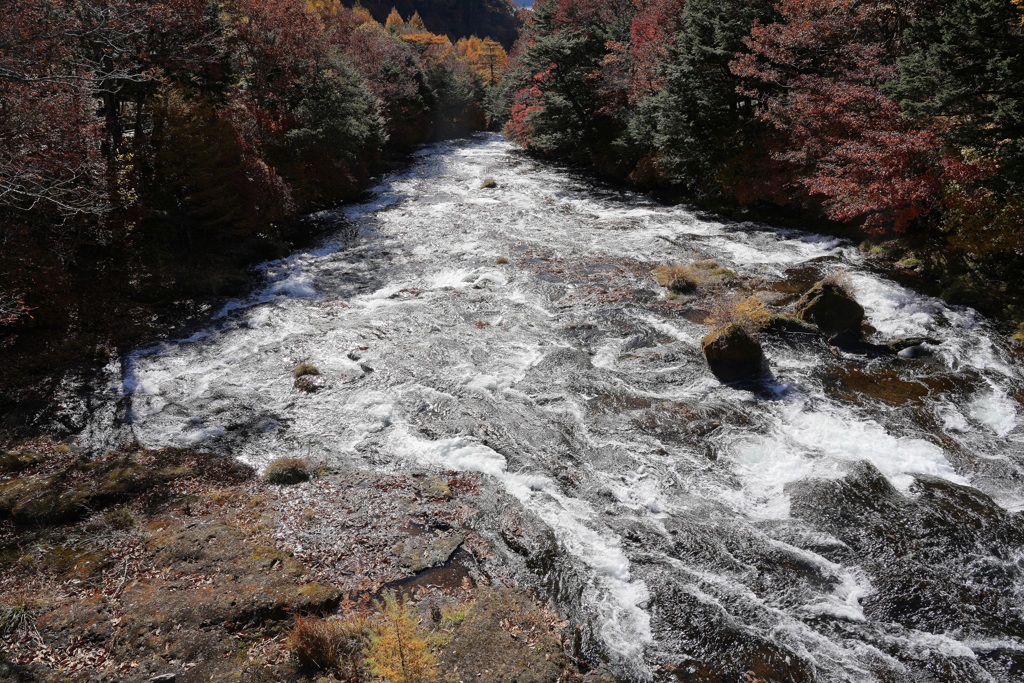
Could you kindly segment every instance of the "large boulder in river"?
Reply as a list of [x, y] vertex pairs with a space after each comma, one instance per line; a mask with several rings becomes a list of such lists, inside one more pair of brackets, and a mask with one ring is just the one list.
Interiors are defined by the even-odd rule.
[[823, 333], [836, 335], [845, 332], [851, 332], [859, 337], [865, 315], [863, 307], [852, 297], [846, 289], [837, 283], [826, 280], [817, 283], [796, 302], [794, 312], [797, 318], [817, 326]]
[[740, 324], [732, 323], [709, 334], [703, 339], [702, 347], [710, 369], [719, 380], [725, 383], [756, 378], [764, 374], [766, 363], [760, 343]]

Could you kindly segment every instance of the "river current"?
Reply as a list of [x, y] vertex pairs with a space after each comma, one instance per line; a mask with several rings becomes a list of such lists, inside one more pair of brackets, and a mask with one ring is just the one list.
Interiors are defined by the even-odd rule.
[[[382, 181], [368, 202], [318, 216], [336, 227], [334, 236], [318, 247], [262, 266], [266, 286], [219, 311], [204, 330], [187, 339], [137, 351], [108, 369], [110, 383], [82, 439], [99, 448], [134, 438], [146, 446], [186, 446], [235, 455], [258, 467], [283, 454], [387, 470], [434, 468], [478, 472], [492, 478], [553, 531], [577, 589], [559, 605], [581, 628], [581, 652], [603, 662], [623, 681], [1024, 681], [1024, 377], [981, 316], [908, 290], [873, 272], [854, 245], [834, 238], [740, 223], [605, 188], [527, 157], [499, 137], [486, 135], [423, 149], [408, 170]], [[821, 276], [839, 276], [865, 307], [873, 343], [925, 338], [897, 357], [841, 353], [814, 339], [765, 341], [773, 378], [754, 390], [724, 386], [711, 375], [699, 349], [713, 305], [699, 297], [669, 300], [650, 274], [653, 266], [713, 258], [780, 310]], [[292, 371], [302, 361], [318, 366], [311, 392], [296, 391]]]

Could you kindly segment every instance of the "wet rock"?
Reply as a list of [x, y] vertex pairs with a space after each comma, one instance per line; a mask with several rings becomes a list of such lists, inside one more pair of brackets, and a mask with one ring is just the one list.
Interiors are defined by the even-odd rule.
[[712, 372], [721, 381], [725, 383], [756, 378], [764, 374], [766, 362], [760, 343], [742, 326], [734, 323], [713, 332], [705, 337], [702, 343], [703, 351]]
[[[820, 551], [829, 561], [859, 565], [867, 573], [874, 591], [862, 601], [866, 617], [928, 632], [1021, 632], [1024, 622], [1012, 596], [1021, 569], [999, 558], [1015, 557], [1024, 547], [1024, 534], [1017, 515], [1003, 509], [981, 491], [936, 477], [917, 475], [908, 496], [898, 491], [876, 467], [867, 462], [853, 463], [844, 479], [810, 480], [789, 486], [792, 515], [839, 539], [844, 545]], [[935, 660], [929, 667], [943, 663]]]
[[859, 404], [867, 400], [876, 400], [892, 406], [921, 405], [927, 397], [934, 396], [953, 389], [956, 385], [956, 381], [948, 377], [925, 377], [903, 376], [893, 368], [862, 368], [841, 366], [825, 371], [822, 375], [823, 387], [829, 395], [854, 404]]
[[826, 279], [817, 283], [796, 302], [794, 310], [796, 317], [817, 327], [824, 333], [835, 335], [845, 332], [851, 332], [859, 336], [864, 319], [864, 309], [842, 286]]
[[794, 316], [787, 314], [771, 315], [767, 322], [761, 327], [761, 332], [767, 334], [817, 334], [818, 331], [816, 327]]
[[411, 537], [393, 548], [394, 554], [400, 558], [401, 564], [413, 572], [417, 572], [446, 563], [465, 540], [465, 534], [437, 535]]
[[833, 347], [851, 355], [864, 356], [871, 358], [879, 358], [894, 355], [893, 350], [887, 345], [881, 345], [862, 340], [860, 331], [847, 330], [828, 338], [828, 344]]

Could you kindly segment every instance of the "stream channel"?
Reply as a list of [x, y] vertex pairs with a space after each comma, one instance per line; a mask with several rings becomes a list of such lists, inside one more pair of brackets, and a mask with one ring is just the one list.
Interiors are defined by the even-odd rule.
[[[1024, 681], [1024, 376], [982, 316], [906, 289], [874, 272], [853, 244], [838, 239], [724, 219], [603, 187], [528, 157], [496, 135], [483, 135], [423, 149], [406, 171], [384, 179], [366, 202], [321, 215], [337, 229], [323, 245], [262, 266], [265, 283], [249, 297], [231, 302], [191, 338], [138, 350], [108, 367], [81, 440], [97, 450], [136, 439], [147, 447], [180, 446], [233, 455], [258, 467], [283, 454], [388, 471], [433, 469], [478, 472], [492, 479], [555, 535], [565, 578], [550, 596], [580, 629], [580, 652], [605, 663], [621, 681]], [[773, 377], [754, 390], [723, 386], [708, 370], [699, 345], [716, 310], [710, 294], [669, 299], [650, 274], [654, 266], [709, 258], [737, 272], [737, 283], [781, 311], [822, 276], [839, 276], [865, 308], [873, 342], [927, 338], [906, 352], [878, 357], [836, 351], [816, 338], [764, 340]], [[302, 361], [320, 369], [307, 392], [295, 390], [292, 370]]]

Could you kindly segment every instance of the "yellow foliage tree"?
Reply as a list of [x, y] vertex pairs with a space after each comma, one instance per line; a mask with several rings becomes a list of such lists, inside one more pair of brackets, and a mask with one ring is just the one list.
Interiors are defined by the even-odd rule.
[[394, 9], [393, 7], [385, 22], [385, 27], [389, 30], [395, 33], [401, 33], [405, 28], [405, 22], [395, 7]]
[[418, 12], [415, 12], [409, 20], [408, 25], [409, 29], [413, 32], [427, 32], [424, 22]]
[[323, 19], [338, 17], [342, 10], [340, 0], [307, 0], [306, 5], [309, 10]]
[[502, 75], [507, 68], [508, 56], [501, 44], [489, 38], [481, 39], [475, 36], [460, 39], [456, 45], [456, 49], [462, 59], [468, 63], [479, 76], [485, 85], [493, 85], [500, 82]]
[[410, 605], [398, 599], [393, 591], [384, 594], [384, 601], [373, 625], [366, 654], [366, 666], [373, 675], [386, 683], [425, 683], [437, 677], [437, 659], [433, 652], [430, 633], [421, 628], [418, 618]]

